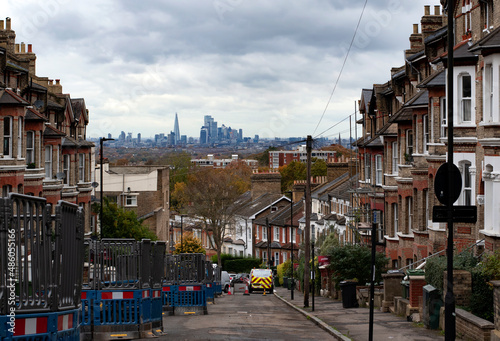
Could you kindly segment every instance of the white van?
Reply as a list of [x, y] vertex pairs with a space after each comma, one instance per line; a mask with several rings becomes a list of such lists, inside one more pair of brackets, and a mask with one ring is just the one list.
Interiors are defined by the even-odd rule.
[[224, 292], [227, 293], [229, 289], [230, 285], [230, 277], [227, 271], [222, 271], [221, 274], [221, 287]]

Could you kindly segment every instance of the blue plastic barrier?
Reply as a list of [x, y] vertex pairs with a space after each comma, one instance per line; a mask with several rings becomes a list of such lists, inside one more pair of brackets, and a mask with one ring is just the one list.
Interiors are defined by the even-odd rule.
[[81, 295], [81, 325], [84, 326], [88, 326], [92, 325], [93, 318], [91, 313], [92, 311], [91, 307], [95, 298], [95, 293], [97, 293], [93, 290], [82, 290]]
[[206, 283], [205, 285], [206, 295], [206, 299], [209, 300], [209, 299], [213, 301], [214, 301], [216, 288], [215, 283]]
[[215, 293], [219, 295], [223, 294], [222, 293], [222, 287], [221, 282], [214, 282], [215, 288]]
[[97, 290], [93, 305], [94, 311], [93, 322], [94, 326], [109, 325], [137, 325], [141, 322], [139, 320], [142, 295], [142, 290], [112, 291], [103, 291]]
[[151, 322], [152, 305], [151, 298], [151, 290], [149, 289], [142, 289], [142, 296], [140, 300], [141, 304], [140, 316], [142, 324], [146, 323]]
[[162, 289], [151, 289], [151, 319], [153, 331], [155, 332], [159, 329], [162, 329], [163, 325], [163, 300]]
[[19, 314], [15, 316], [15, 325], [12, 333], [12, 325], [8, 324], [11, 320], [9, 316], [4, 315], [0, 316], [0, 336], [2, 340], [23, 340], [27, 341], [36, 340], [59, 340], [80, 341], [80, 310], [77, 309], [61, 312], [30, 314]]
[[174, 307], [176, 302], [175, 297], [178, 290], [178, 286], [176, 285], [163, 285], [162, 290], [162, 300], [163, 306], [168, 307]]
[[182, 307], [207, 306], [206, 293], [205, 286], [200, 284], [201, 285], [179, 285], [177, 293], [175, 296], [175, 306]]

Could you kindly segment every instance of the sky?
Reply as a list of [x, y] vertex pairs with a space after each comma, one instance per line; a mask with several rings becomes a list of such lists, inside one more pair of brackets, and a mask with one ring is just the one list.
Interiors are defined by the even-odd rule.
[[[390, 69], [404, 64], [404, 50], [409, 48], [409, 37], [424, 12], [424, 5], [430, 5], [432, 14], [439, 0], [266, 0], [245, 1], [241, 0], [89, 0], [85, 1], [53, 0], [27, 1], [1, 1], [0, 8], [1, 18], [10, 17], [17, 43], [32, 44], [37, 57], [36, 75], [61, 80], [63, 91], [73, 98], [84, 98], [90, 115], [87, 137], [116, 136], [122, 131], [145, 137], [174, 130], [175, 113], [179, 116], [180, 135], [199, 137], [204, 115], [211, 115], [219, 125], [243, 130], [244, 137], [258, 135], [265, 138], [297, 136], [349, 137], [349, 116], [356, 111], [355, 102], [360, 99], [362, 88], [371, 88], [374, 83], [386, 83], [390, 78]], [[352, 40], [352, 47], [346, 58]]]

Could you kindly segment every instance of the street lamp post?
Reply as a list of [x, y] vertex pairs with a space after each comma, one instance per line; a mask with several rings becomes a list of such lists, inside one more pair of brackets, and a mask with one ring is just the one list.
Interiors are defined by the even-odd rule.
[[294, 283], [295, 285], [294, 278], [294, 253], [293, 228], [293, 191], [287, 191], [289, 192], [291, 197], [290, 206], [291, 213], [290, 214], [290, 224], [291, 230], [290, 234], [291, 244], [291, 298], [289, 299], [293, 300], [294, 298]]
[[[100, 214], [99, 221], [100, 219], [101, 238], [102, 240], [103, 234], [103, 143], [106, 141], [111, 141], [115, 139], [111, 138], [107, 138], [104, 137], [100, 138]], [[97, 235], [97, 230], [96, 233]]]

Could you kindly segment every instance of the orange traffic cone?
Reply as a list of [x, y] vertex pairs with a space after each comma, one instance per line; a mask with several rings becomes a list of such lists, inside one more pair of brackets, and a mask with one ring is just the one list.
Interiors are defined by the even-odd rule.
[[248, 285], [247, 283], [246, 288], [244, 294], [245, 295], [250, 295], [249, 292]]
[[229, 286], [228, 293], [228, 295], [232, 295], [232, 288], [233, 287]]
[[266, 296], [266, 290], [264, 287], [263, 292], [263, 296]]

